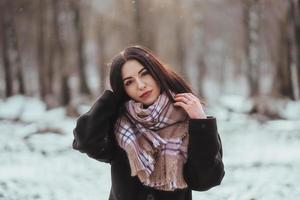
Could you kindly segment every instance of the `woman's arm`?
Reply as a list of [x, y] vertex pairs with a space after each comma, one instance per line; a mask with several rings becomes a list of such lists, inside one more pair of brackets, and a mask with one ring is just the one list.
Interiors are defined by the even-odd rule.
[[73, 130], [74, 137], [72, 147], [76, 150], [80, 151], [82, 153], [86, 153], [90, 157], [102, 162], [109, 162], [112, 160], [115, 150], [115, 142], [114, 137], [112, 131], [114, 122], [116, 118], [117, 108], [117, 102], [115, 97], [112, 91], [106, 90], [101, 97], [99, 97], [88, 112], [80, 116], [77, 120], [76, 126]]
[[216, 120], [214, 117], [208, 116], [207, 119], [190, 119], [189, 124], [189, 136], [188, 155], [188, 159], [184, 167], [184, 176], [188, 185], [192, 190], [203, 191], [207, 190], [211, 188], [220, 184], [225, 174], [224, 167], [222, 159], [223, 156], [221, 140], [217, 130]]

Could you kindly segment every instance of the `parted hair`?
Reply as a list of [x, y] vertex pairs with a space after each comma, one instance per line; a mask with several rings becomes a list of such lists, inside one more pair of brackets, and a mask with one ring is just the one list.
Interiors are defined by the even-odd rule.
[[123, 82], [121, 73], [122, 67], [128, 60], [135, 60], [139, 62], [143, 66], [147, 69], [150, 74], [161, 88], [161, 92], [166, 92], [167, 95], [172, 102], [176, 102], [175, 101], [169, 91], [170, 90], [176, 93], [183, 93], [187, 92], [192, 93], [196, 95], [191, 86], [178, 74], [174, 70], [167, 66], [162, 63], [150, 50], [145, 47], [139, 45], [135, 45], [126, 47], [123, 51], [114, 56], [110, 64], [110, 84], [113, 91], [118, 99], [119, 103], [123, 104], [125, 102], [130, 99], [125, 90]]

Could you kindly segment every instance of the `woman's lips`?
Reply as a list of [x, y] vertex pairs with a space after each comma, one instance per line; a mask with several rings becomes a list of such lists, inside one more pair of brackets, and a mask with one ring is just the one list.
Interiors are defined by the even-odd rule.
[[147, 97], [151, 94], [152, 90], [150, 91], [148, 91], [139, 97], [143, 98]]

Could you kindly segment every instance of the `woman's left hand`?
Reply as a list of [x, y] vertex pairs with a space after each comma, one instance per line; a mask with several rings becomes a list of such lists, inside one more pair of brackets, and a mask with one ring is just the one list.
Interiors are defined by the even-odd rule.
[[198, 98], [191, 93], [179, 93], [175, 95], [175, 101], [174, 106], [179, 106], [183, 108], [187, 113], [191, 119], [203, 119], [207, 118], [200, 101]]

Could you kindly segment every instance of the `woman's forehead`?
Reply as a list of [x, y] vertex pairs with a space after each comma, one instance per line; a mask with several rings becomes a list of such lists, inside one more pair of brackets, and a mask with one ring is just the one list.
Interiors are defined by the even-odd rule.
[[126, 77], [138, 75], [142, 70], [145, 67], [138, 62], [139, 61], [133, 60], [129, 60], [123, 65], [122, 70], [122, 77], [124, 78]]

